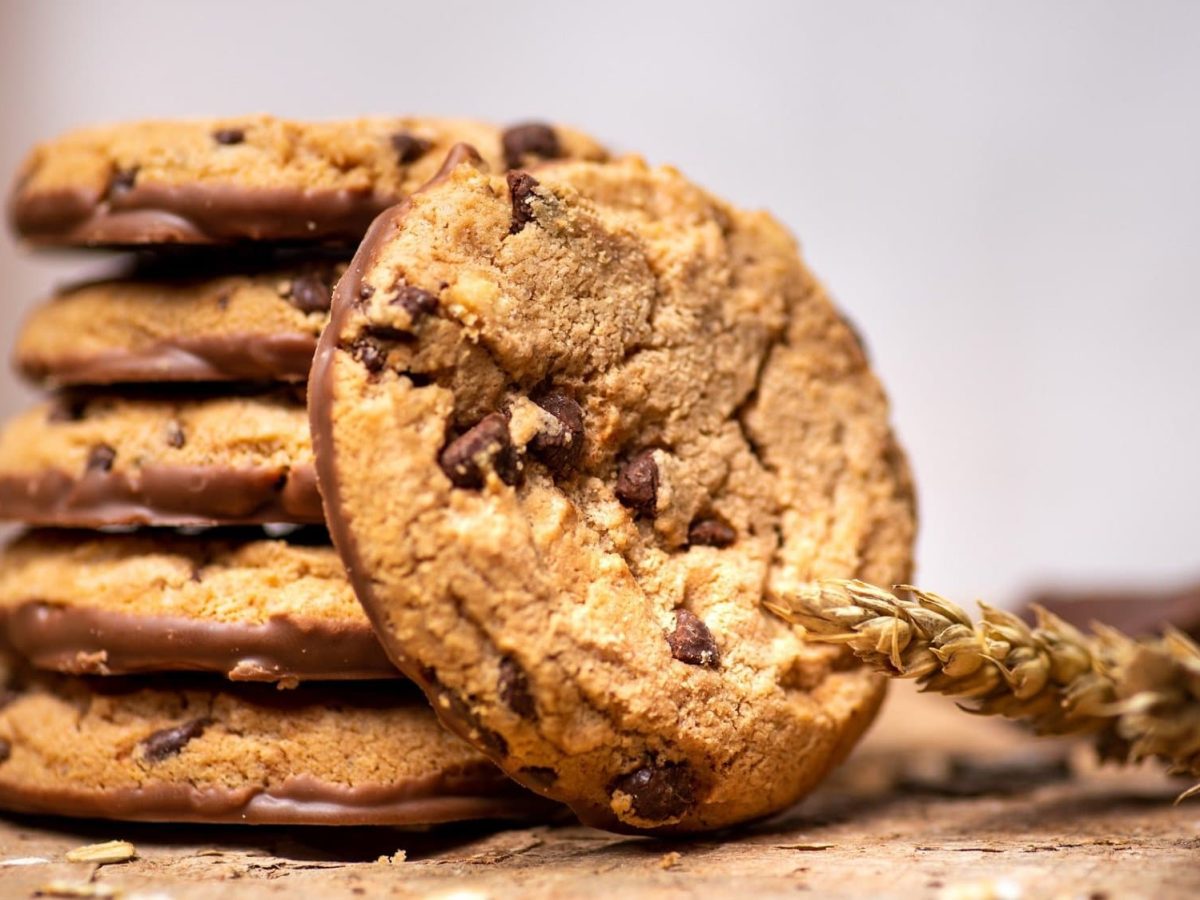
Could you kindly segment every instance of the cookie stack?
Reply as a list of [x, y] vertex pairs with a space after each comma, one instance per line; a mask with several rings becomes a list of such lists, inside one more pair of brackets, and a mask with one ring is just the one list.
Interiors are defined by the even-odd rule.
[[602, 148], [578, 133], [538, 124], [506, 129], [465, 121], [392, 118], [308, 125], [260, 117], [225, 121], [140, 123], [74, 133], [35, 149], [20, 171], [9, 210], [16, 234], [35, 246], [122, 250], [119, 273], [65, 290], [33, 310], [19, 338], [15, 363], [23, 376], [50, 389], [49, 399], [8, 422], [0, 435], [0, 516], [29, 527], [0, 556], [0, 606], [9, 653], [10, 698], [0, 713], [0, 807], [16, 810], [150, 820], [279, 823], [425, 823], [465, 817], [525, 814], [537, 806], [479, 751], [441, 728], [418, 689], [400, 676], [376, 639], [327, 534], [310, 438], [304, 387], [335, 284], [372, 219], [434, 176], [451, 147], [468, 141], [495, 172], [552, 158], [603, 159]]

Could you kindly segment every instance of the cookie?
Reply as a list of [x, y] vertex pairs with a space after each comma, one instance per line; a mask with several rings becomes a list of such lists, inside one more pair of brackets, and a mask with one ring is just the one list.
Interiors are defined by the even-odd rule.
[[853, 333], [801, 262], [791, 236], [768, 215], [735, 210], [674, 172], [630, 159], [607, 165], [565, 163], [505, 176], [484, 173], [469, 148], [457, 148], [434, 183], [376, 221], [335, 292], [331, 323], [322, 335], [308, 388], [318, 472], [333, 540], [390, 656], [424, 689], [446, 724], [490, 755], [516, 780], [571, 806], [585, 822], [605, 828], [666, 832], [711, 829], [772, 813], [793, 803], [842, 758], [874, 715], [884, 687], [836, 647], [813, 643], [763, 606], [808, 579], [840, 575], [889, 584], [909, 575], [915, 515], [907, 467], [888, 425], [886, 398]]
[[0, 517], [38, 525], [85, 527], [130, 524], [176, 525], [272, 522], [323, 523], [320, 496], [316, 487], [305, 407], [301, 393], [286, 390], [267, 394], [206, 395], [197, 391], [184, 396], [153, 392], [66, 394], [34, 407], [9, 421], [0, 433]]
[[88, 679], [19, 672], [0, 714], [0, 808], [21, 812], [133, 820], [259, 824], [388, 825], [424, 824], [470, 818], [526, 816], [545, 812], [545, 804], [516, 788], [482, 755], [441, 728], [419, 692], [390, 685], [384, 690], [368, 682], [280, 691], [265, 685], [230, 686], [211, 679], [160, 679], [149, 688], [144, 679]]
[[594, 140], [568, 128], [531, 122], [504, 129], [476, 121], [386, 117], [337, 122], [305, 123], [255, 116], [213, 120], [132, 122], [71, 132], [35, 148], [20, 168], [10, 202], [10, 220], [16, 231], [31, 242], [52, 245], [218, 244], [248, 240], [356, 244], [374, 216], [428, 179], [453, 143], [470, 140], [496, 166], [522, 166], [539, 159], [568, 158], [603, 159], [604, 151]]
[[9, 645], [38, 668], [76, 674], [106, 675], [185, 670], [215, 672], [237, 681], [268, 681], [291, 687], [301, 680], [374, 679], [398, 676], [376, 640], [323, 528], [311, 527], [273, 538], [250, 527], [191, 535], [161, 531], [120, 534], [49, 530], [31, 532], [15, 540], [0, 555], [0, 616]]
[[221, 273], [210, 263], [171, 261], [143, 267], [119, 277], [68, 288], [33, 310], [24, 323], [15, 347], [15, 366], [28, 380], [51, 386], [104, 385], [141, 382], [300, 381], [307, 377], [318, 335], [327, 320], [331, 290], [345, 265], [336, 260], [318, 258], [241, 264]]

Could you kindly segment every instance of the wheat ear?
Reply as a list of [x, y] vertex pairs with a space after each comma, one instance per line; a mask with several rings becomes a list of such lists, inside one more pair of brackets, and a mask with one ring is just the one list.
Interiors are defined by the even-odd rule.
[[[959, 607], [941, 597], [906, 585], [891, 592], [860, 581], [828, 580], [807, 583], [767, 601], [768, 608], [790, 622], [803, 626], [812, 639], [846, 644], [862, 661], [891, 676], [915, 679], [927, 690], [968, 699], [970, 712], [1024, 720], [1039, 734], [1091, 733], [1103, 758], [1129, 762], [1154, 757], [1167, 761], [1173, 772], [1200, 777], [1200, 647], [1180, 632], [1171, 629], [1158, 639], [1135, 640], [1099, 624], [1087, 635], [1042, 608], [1035, 608], [1036, 625], [1031, 627], [1017, 616], [981, 603], [982, 621], [976, 624]], [[1200, 793], [1198, 784], [1179, 798]]]

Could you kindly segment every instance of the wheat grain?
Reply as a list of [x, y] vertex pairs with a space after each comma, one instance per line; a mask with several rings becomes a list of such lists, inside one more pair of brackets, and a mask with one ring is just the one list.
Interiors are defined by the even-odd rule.
[[[1042, 608], [1035, 608], [1036, 624], [1032, 627], [1015, 615], [980, 603], [983, 618], [977, 625], [959, 607], [939, 596], [910, 586], [898, 586], [894, 593], [862, 582], [830, 579], [805, 584], [769, 599], [765, 605], [784, 619], [804, 627], [811, 639], [844, 643], [863, 661], [890, 676], [916, 679], [927, 690], [965, 698], [971, 705], [959, 705], [971, 712], [1023, 720], [1041, 734], [1092, 734], [1102, 757], [1125, 762], [1153, 757], [1166, 761], [1173, 772], [1200, 777], [1200, 647], [1179, 631], [1169, 630], [1160, 638], [1135, 640], [1099, 624], [1087, 635]], [[1200, 793], [1198, 784], [1179, 798]]]

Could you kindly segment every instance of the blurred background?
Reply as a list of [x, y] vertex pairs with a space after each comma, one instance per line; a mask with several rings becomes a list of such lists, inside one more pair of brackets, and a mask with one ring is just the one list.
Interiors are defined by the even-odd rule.
[[[72, 127], [115, 119], [264, 113], [328, 119], [370, 113], [465, 115], [509, 122], [536, 117], [576, 124], [615, 146], [670, 163], [740, 205], [769, 208], [796, 231], [812, 264], [862, 330], [893, 400], [895, 423], [912, 457], [921, 498], [920, 583], [965, 603], [976, 596], [1007, 604], [1034, 584], [1172, 585], [1200, 575], [1196, 517], [1200, 489], [1200, 4], [1181, 2], [815, 2], [744, 0], [732, 5], [682, 2], [400, 2], [0, 0], [0, 171], [9, 179], [29, 145]], [[25, 308], [68, 275], [101, 262], [85, 255], [32, 258], [9, 238], [0, 241], [5, 307], [0, 334], [6, 353]], [[33, 395], [9, 375], [0, 384], [0, 413], [11, 414]]]

